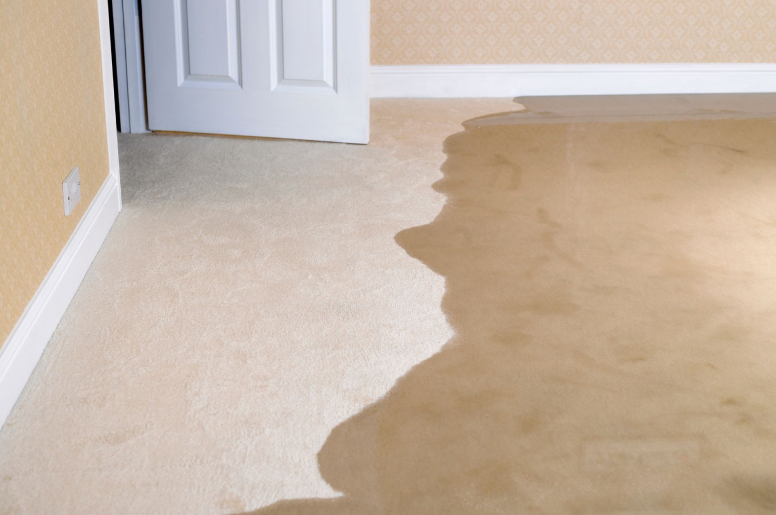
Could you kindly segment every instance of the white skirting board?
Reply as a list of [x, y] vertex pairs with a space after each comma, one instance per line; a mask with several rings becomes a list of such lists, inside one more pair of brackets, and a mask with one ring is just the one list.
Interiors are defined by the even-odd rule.
[[710, 93], [753, 93], [776, 92], [776, 64], [552, 64], [530, 65], [517, 64], [513, 65], [449, 65], [371, 66], [371, 97], [452, 98], [581, 95], [669, 94]]
[[6, 420], [67, 308], [81, 283], [120, 211], [120, 192], [116, 173], [110, 173], [33, 298], [0, 350], [0, 428]]

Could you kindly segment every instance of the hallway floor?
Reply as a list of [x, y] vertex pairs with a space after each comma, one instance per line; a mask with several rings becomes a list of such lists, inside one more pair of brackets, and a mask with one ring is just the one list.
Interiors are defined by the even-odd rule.
[[710, 514], [771, 513], [776, 509], [776, 214], [776, 122], [776, 101], [768, 96], [526, 99], [526, 112], [510, 100], [373, 100], [372, 144], [365, 146], [182, 135], [130, 135], [120, 138], [124, 209], [0, 435], [0, 513], [223, 514], [257, 510], [263, 514]]

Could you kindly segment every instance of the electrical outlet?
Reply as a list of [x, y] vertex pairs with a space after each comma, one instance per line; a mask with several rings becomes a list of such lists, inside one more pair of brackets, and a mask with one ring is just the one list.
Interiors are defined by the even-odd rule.
[[79, 201], [81, 197], [80, 176], [78, 167], [74, 167], [70, 172], [62, 184], [65, 217], [71, 214], [74, 208]]

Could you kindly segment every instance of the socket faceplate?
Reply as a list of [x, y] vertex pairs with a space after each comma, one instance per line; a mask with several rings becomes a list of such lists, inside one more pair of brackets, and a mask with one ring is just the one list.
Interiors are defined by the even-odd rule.
[[65, 217], [71, 213], [81, 197], [80, 176], [78, 167], [74, 167], [70, 172], [62, 184]]

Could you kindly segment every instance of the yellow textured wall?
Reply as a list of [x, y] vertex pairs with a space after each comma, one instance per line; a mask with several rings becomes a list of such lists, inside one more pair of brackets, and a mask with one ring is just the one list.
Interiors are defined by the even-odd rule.
[[772, 0], [372, 0], [372, 63], [379, 65], [445, 64], [581, 63], [649, 63], [776, 62], [776, 1]]
[[[40, 2], [36, 0], [0, 0], [0, 177], [2, 181], [2, 197], [0, 204], [0, 345], [4, 342], [53, 264], [107, 175], [109, 170], [103, 92], [97, 0], [58, 0], [54, 2]], [[82, 197], [74, 212], [68, 217], [64, 217], [61, 182], [75, 165], [80, 168]]]

